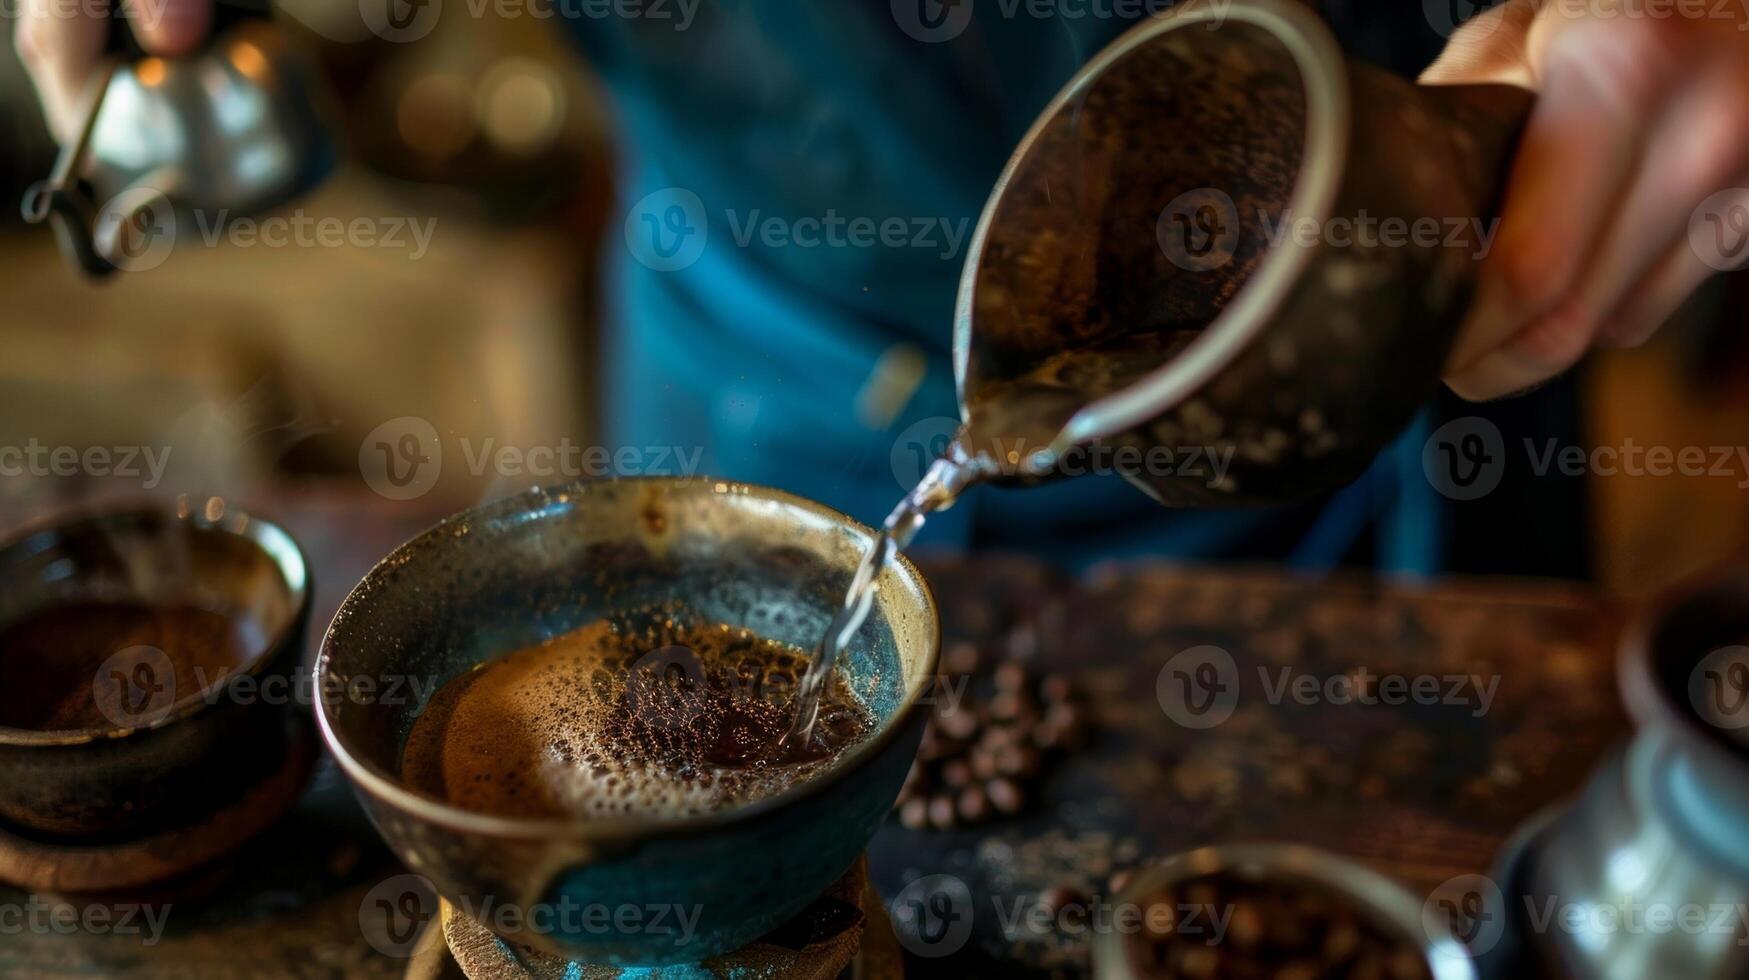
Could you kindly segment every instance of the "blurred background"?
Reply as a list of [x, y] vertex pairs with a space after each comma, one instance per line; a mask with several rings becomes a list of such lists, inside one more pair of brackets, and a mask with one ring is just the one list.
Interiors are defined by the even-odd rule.
[[[17, 203], [28, 185], [47, 176], [57, 152], [9, 39], [0, 58], [0, 198], [0, 282], [6, 294], [0, 343], [0, 445], [172, 445], [169, 473], [155, 492], [247, 492], [268, 481], [358, 473], [359, 446], [370, 429], [391, 418], [419, 415], [445, 431], [527, 446], [586, 439], [594, 419], [592, 350], [598, 329], [593, 270], [610, 199], [611, 145], [601, 97], [565, 37], [545, 20], [448, 18], [417, 44], [388, 43], [365, 29], [356, 5], [316, 3], [277, 11], [276, 20], [318, 63], [332, 85], [343, 147], [341, 167], [312, 194], [287, 205], [311, 217], [370, 220], [384, 236], [397, 232], [407, 247], [227, 247], [185, 249], [149, 273], [92, 283], [68, 266], [47, 229], [22, 224]], [[0, 478], [0, 505], [13, 517], [110, 488], [26, 477]], [[465, 506], [489, 490], [453, 465], [434, 495]], [[410, 229], [415, 221], [432, 231], [421, 253]]]
[[[187, 250], [151, 273], [93, 285], [67, 266], [46, 229], [24, 225], [16, 205], [27, 185], [46, 176], [57, 154], [9, 42], [0, 55], [0, 200], [0, 340], [0, 446], [174, 445], [177, 451], [157, 493], [222, 491], [242, 495], [289, 480], [358, 481], [360, 442], [385, 420], [418, 415], [446, 434], [527, 446], [590, 442], [599, 421], [597, 347], [603, 331], [598, 272], [604, 249], [624, 247], [612, 178], [616, 150], [607, 98], [563, 33], [541, 18], [448, 18], [416, 43], [387, 43], [364, 27], [355, 4], [297, 0], [277, 18], [317, 59], [335, 91], [345, 153], [339, 172], [296, 206], [311, 215], [438, 222], [425, 254], [382, 248], [208, 248]], [[1571, 576], [1635, 595], [1656, 589], [1739, 550], [1749, 535], [1749, 501], [1736, 468], [1729, 477], [1588, 478], [1565, 527], [1521, 519], [1510, 487], [1492, 496], [1492, 511], [1466, 510], [1474, 548], [1518, 555], [1476, 570]], [[1594, 354], [1567, 383], [1579, 388], [1580, 417], [1564, 421], [1585, 445], [1749, 446], [1749, 350], [1742, 328], [1749, 283], [1738, 274], [1714, 280], [1674, 324], [1643, 350]], [[116, 490], [113, 482], [0, 477], [0, 518], [8, 526], [74, 500]], [[429, 501], [438, 509], [457, 509], [504, 489], [501, 478], [447, 466]], [[1512, 401], [1478, 410], [1499, 422], [1510, 446], [1543, 422]], [[1445, 394], [1443, 415], [1472, 411]]]

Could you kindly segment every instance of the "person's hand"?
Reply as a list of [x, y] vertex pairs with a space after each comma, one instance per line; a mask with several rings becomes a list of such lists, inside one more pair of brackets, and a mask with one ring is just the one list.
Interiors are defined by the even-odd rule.
[[1720, 262], [1689, 244], [1690, 218], [1705, 201], [1715, 220], [1736, 216], [1730, 235], [1749, 233], [1749, 194], [1708, 202], [1715, 194], [1749, 182], [1749, 26], [1741, 5], [1689, 0], [1510, 0], [1463, 25], [1422, 80], [1431, 84], [1503, 82], [1533, 89], [1540, 93], [1509, 178], [1498, 235], [1483, 262], [1476, 299], [1447, 364], [1446, 381], [1459, 395], [1472, 399], [1497, 397], [1529, 387], [1569, 369], [1592, 345], [1635, 346], [1648, 339]]
[[[76, 138], [86, 110], [87, 83], [103, 54], [109, 29], [108, 3], [122, 0], [25, 0], [14, 38], [17, 53], [34, 83], [52, 134], [63, 144]], [[212, 0], [129, 0], [125, 7], [133, 31], [146, 53], [171, 57], [191, 52], [202, 42], [211, 22]]]

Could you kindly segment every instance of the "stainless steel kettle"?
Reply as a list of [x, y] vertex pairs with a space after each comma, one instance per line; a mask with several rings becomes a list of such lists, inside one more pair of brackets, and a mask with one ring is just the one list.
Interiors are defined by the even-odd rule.
[[86, 119], [76, 140], [64, 147], [49, 178], [28, 188], [21, 207], [26, 221], [51, 223], [64, 255], [87, 274], [99, 278], [120, 269], [145, 269], [162, 262], [180, 234], [191, 235], [197, 218], [206, 224], [259, 212], [307, 191], [332, 171], [336, 151], [321, 114], [318, 76], [261, 10], [221, 2], [215, 8], [213, 34], [203, 51], [179, 58], [142, 57], [121, 14], [112, 19], [108, 58], [92, 79]]

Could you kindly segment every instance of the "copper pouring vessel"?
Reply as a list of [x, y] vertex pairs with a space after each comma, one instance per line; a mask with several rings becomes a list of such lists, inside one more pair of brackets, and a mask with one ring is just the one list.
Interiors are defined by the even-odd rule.
[[[1288, 0], [1190, 2], [1128, 31], [1088, 63], [1060, 92], [1021, 142], [995, 187], [970, 244], [955, 315], [954, 358], [961, 409], [1055, 357], [1059, 384], [1074, 397], [1055, 439], [1032, 442], [1003, 476], [1021, 482], [1070, 474], [1075, 453], [1101, 452], [1133, 483], [1166, 505], [1259, 504], [1303, 496], [1356, 478], [1431, 394], [1469, 298], [1505, 168], [1533, 95], [1509, 86], [1422, 86], [1348, 58], [1311, 8]], [[1165, 331], [1194, 332], [1194, 340], [1131, 384], [1089, 377], [1087, 353]], [[1219, 480], [1207, 468], [1149, 464], [1148, 450], [1231, 453], [1231, 465]]]

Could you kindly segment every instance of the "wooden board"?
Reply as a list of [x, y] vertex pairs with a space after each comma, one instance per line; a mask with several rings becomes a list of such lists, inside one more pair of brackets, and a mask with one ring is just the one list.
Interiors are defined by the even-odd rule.
[[[1084, 695], [1097, 725], [1092, 745], [1049, 772], [1028, 812], [1010, 823], [949, 832], [903, 830], [889, 821], [869, 851], [877, 887], [890, 898], [917, 876], [946, 873], [962, 879], [972, 897], [973, 938], [953, 955], [914, 962], [911, 976], [1087, 976], [1088, 937], [1005, 929], [1046, 890], [1061, 884], [1100, 897], [1111, 873], [1188, 847], [1234, 840], [1282, 840], [1312, 844], [1357, 857], [1423, 894], [1454, 875], [1488, 871], [1500, 844], [1523, 819], [1577, 790], [1608, 746], [1628, 730], [1614, 687], [1613, 663], [1620, 611], [1582, 590], [1548, 583], [1383, 584], [1360, 577], [1319, 581], [1274, 572], [1124, 564], [1095, 569], [1081, 584], [1065, 581], [1025, 558], [984, 557], [927, 561], [924, 568], [941, 602], [947, 636], [1024, 654], [1037, 666], [1065, 672]], [[1174, 656], [1209, 645], [1232, 656], [1239, 697], [1226, 721], [1201, 730], [1174, 722], [1158, 697], [1159, 676]], [[1295, 682], [1357, 676], [1362, 667], [1376, 676], [1480, 676], [1495, 691], [1486, 704], [1443, 686], [1435, 704], [1340, 704], [1283, 693], [1282, 670]]]

